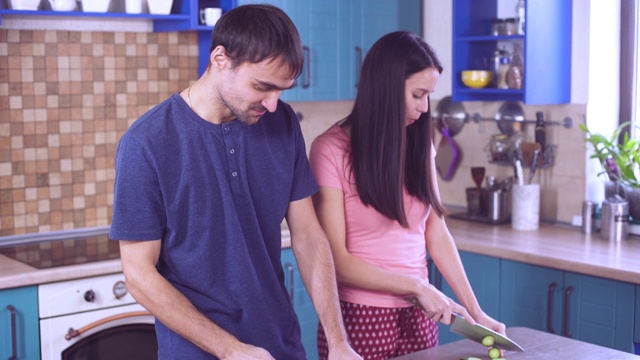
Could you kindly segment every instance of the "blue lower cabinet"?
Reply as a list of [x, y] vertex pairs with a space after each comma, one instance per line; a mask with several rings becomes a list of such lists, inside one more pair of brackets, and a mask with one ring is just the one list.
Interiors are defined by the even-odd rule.
[[282, 250], [281, 257], [281, 261], [285, 274], [285, 283], [293, 304], [294, 309], [299, 320], [301, 329], [302, 342], [306, 351], [308, 360], [318, 360], [317, 347], [317, 337], [318, 317], [312, 302], [305, 288], [292, 250], [288, 248]]
[[636, 290], [633, 284], [511, 261], [502, 260], [500, 320], [510, 327], [519, 326], [528, 327], [627, 352], [634, 352], [634, 320], [633, 311], [635, 304]]
[[627, 352], [634, 352], [633, 340], [634, 322], [634, 317], [630, 316], [635, 306], [635, 288], [633, 284], [574, 273], [564, 272], [564, 288], [563, 301], [565, 305], [563, 310], [564, 322], [562, 335], [583, 341]]
[[559, 294], [563, 292], [563, 271], [551, 269], [502, 259], [501, 288], [500, 298], [501, 304], [499, 319], [509, 327], [527, 327], [557, 334], [561, 334], [562, 310], [562, 298]]
[[40, 339], [38, 308], [37, 286], [30, 286], [28, 287], [16, 288], [4, 290], [0, 290], [0, 359], [8, 359], [23, 360], [40, 359]]
[[[461, 251], [460, 256], [468, 278], [472, 288], [480, 305], [484, 312], [493, 317], [498, 319], [500, 308], [500, 259], [498, 258]], [[450, 331], [450, 326], [439, 323], [439, 343], [444, 344], [462, 339], [463, 337]], [[442, 279], [442, 290], [444, 294], [450, 297], [459, 303], [450, 286]]]
[[636, 297], [635, 314], [634, 319], [635, 317], [635, 328], [634, 332], [635, 332], [634, 338], [635, 344], [635, 353], [639, 355], [640, 355], [640, 285], [636, 285]]

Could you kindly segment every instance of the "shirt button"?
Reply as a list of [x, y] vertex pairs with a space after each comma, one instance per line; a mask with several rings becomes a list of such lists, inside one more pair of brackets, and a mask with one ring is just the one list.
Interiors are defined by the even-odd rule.
[[224, 131], [228, 131], [227, 132], [230, 130], [229, 126], [225, 126], [224, 129]]
[[236, 150], [232, 149], [228, 152], [233, 155], [235, 152], [235, 151]]
[[235, 177], [239, 174], [238, 173], [234, 171], [234, 173], [233, 171], [231, 175], [234, 177]]

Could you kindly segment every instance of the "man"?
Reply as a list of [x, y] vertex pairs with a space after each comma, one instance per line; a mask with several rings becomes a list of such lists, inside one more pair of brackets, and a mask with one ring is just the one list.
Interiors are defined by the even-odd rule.
[[300, 328], [284, 286], [284, 276], [280, 261], [280, 223], [285, 217], [291, 231], [292, 245], [305, 284], [329, 339], [332, 359], [361, 359], [348, 345], [338, 305], [334, 268], [326, 238], [318, 222], [309, 196], [318, 190], [307, 160], [303, 139], [296, 116], [290, 107], [278, 99], [282, 91], [292, 86], [303, 65], [301, 42], [295, 26], [281, 10], [269, 5], [247, 5], [233, 9], [220, 18], [213, 32], [209, 66], [200, 79], [179, 94], [175, 94], [139, 118], [121, 139], [117, 150], [113, 218], [110, 237], [120, 241], [121, 256], [128, 289], [136, 300], [155, 315], [160, 359], [305, 359], [305, 353], [300, 340]]

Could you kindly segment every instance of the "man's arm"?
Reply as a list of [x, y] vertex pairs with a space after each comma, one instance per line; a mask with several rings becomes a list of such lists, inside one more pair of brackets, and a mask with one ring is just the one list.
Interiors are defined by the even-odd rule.
[[189, 300], [158, 273], [155, 266], [159, 258], [161, 246], [161, 240], [153, 241], [120, 241], [120, 253], [128, 290], [137, 301], [164, 324], [205, 351], [223, 359], [274, 359], [266, 350], [239, 342], [236, 338], [218, 326], [197, 310]]
[[343, 323], [338, 299], [335, 270], [332, 256], [328, 241], [319, 223], [310, 197], [290, 203], [286, 217], [291, 235], [292, 249], [299, 267], [302, 279], [314, 305], [324, 329], [329, 348], [329, 359], [362, 359], [350, 348]]

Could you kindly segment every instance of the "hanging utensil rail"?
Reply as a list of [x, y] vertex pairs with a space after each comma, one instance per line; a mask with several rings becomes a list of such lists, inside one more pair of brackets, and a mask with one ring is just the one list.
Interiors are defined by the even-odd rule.
[[[544, 120], [545, 125], [560, 125], [568, 129], [572, 127], [572, 121], [571, 117], [566, 117], [560, 121]], [[482, 117], [479, 113], [475, 113], [472, 117], [472, 120], [476, 123], [483, 121], [488, 121], [495, 122], [498, 121], [494, 118], [486, 118]], [[531, 124], [535, 124], [537, 120], [516, 120], [515, 118], [511, 119], [507, 116], [506, 116], [501, 119], [504, 120], [518, 121], [524, 123]]]

